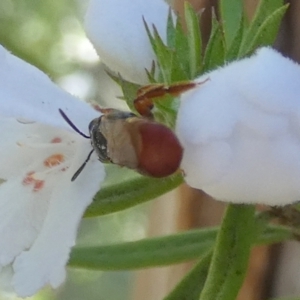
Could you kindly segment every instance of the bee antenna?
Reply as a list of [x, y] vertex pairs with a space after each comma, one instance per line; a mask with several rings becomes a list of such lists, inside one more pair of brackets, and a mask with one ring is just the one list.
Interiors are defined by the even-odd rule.
[[67, 116], [63, 111], [62, 109], [59, 109], [59, 111], [64, 120], [67, 122], [72, 129], [82, 136], [88, 139], [90, 139], [90, 136], [87, 135], [80, 131]]
[[88, 155], [85, 161], [84, 162], [74, 174], [71, 179], [72, 182], [75, 181], [75, 180], [79, 175], [82, 171], [87, 163], [90, 159], [91, 156], [94, 151], [94, 149], [92, 149]]

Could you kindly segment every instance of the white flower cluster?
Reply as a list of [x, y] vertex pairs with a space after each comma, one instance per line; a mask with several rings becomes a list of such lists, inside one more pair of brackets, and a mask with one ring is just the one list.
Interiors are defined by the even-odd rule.
[[300, 66], [294, 62], [270, 48], [261, 48], [252, 57], [237, 61], [204, 75], [197, 80], [209, 79], [206, 83], [183, 95], [178, 115], [177, 126], [177, 132], [184, 148], [184, 157], [182, 163], [182, 167], [186, 175], [186, 182], [191, 186], [203, 190], [217, 199], [237, 203], [260, 203], [270, 205], [284, 205], [300, 200], [300, 186], [298, 182], [300, 175]]
[[93, 43], [100, 57], [107, 66], [113, 71], [122, 75], [124, 79], [141, 84], [148, 84], [148, 78], [145, 69], [150, 70], [153, 62], [155, 60], [155, 56], [150, 44], [149, 38], [146, 33], [144, 22], [145, 20], [151, 31], [154, 24], [163, 41], [166, 41], [166, 32], [167, 20], [170, 8], [163, 0], [122, 0], [112, 0], [108, 1], [104, 0], [91, 0], [86, 16], [85, 25], [87, 35]]

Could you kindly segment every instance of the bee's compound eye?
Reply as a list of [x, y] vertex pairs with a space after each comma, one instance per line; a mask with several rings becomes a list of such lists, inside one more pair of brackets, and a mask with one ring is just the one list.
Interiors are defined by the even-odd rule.
[[106, 163], [110, 162], [110, 160], [108, 156], [107, 143], [107, 141], [103, 134], [98, 130], [93, 130], [92, 138], [92, 145], [94, 149], [97, 154], [100, 161], [104, 163]]
[[93, 120], [89, 123], [88, 130], [89, 128], [90, 136], [92, 134], [94, 126], [95, 126], [95, 120]]
[[101, 118], [102, 116], [101, 117], [94, 119], [90, 122], [88, 128], [91, 135], [93, 131], [99, 127], [101, 122]]
[[139, 130], [141, 136], [142, 146], [139, 157], [139, 171], [146, 174], [150, 175], [154, 177], [163, 177], [168, 176], [175, 172], [179, 168], [182, 158], [183, 154], [183, 150], [181, 145], [175, 134], [168, 128], [160, 124], [156, 123], [145, 123], [141, 125]]
[[92, 131], [94, 124], [94, 120], [90, 122], [88, 128], [90, 133]]

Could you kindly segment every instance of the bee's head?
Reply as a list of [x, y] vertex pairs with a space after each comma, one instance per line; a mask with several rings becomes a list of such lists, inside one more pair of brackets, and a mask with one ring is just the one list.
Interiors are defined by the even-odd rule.
[[91, 139], [91, 143], [93, 148], [96, 152], [101, 162], [106, 163], [110, 162], [107, 151], [107, 141], [106, 137], [102, 134], [101, 129], [101, 120], [103, 116], [94, 119], [90, 122], [89, 127], [89, 131]]

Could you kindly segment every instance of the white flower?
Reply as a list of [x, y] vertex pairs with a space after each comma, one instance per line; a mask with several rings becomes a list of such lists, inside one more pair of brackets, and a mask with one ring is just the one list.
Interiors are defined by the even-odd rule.
[[145, 69], [150, 70], [155, 57], [143, 22], [143, 18], [151, 30], [154, 24], [163, 41], [166, 41], [167, 18], [171, 7], [162, 0], [91, 0], [88, 9], [85, 20], [85, 26], [87, 34], [105, 65], [113, 71], [121, 74], [124, 79], [141, 84], [147, 84], [149, 81], [146, 74]]
[[197, 81], [209, 78], [207, 82], [190, 91], [183, 95], [177, 122], [177, 132], [184, 148], [182, 167], [186, 175], [185, 179], [190, 186], [203, 190], [217, 199], [237, 203], [261, 203], [271, 205], [283, 205], [300, 200], [300, 66], [289, 59], [284, 57], [271, 48], [262, 48], [253, 56], [230, 64], [202, 76]]
[[70, 179], [86, 158], [91, 148], [90, 141], [74, 132], [59, 113], [58, 108], [62, 109], [80, 130], [87, 132], [89, 122], [100, 115], [85, 103], [78, 100], [61, 90], [52, 83], [47, 76], [34, 67], [12, 55], [0, 46], [0, 139], [1, 143], [0, 152], [0, 176], [2, 183], [0, 187], [0, 268], [12, 264], [14, 273], [13, 278], [13, 286], [17, 294], [23, 297], [32, 295], [45, 285], [49, 284], [54, 288], [58, 287], [63, 281], [65, 277], [65, 266], [68, 260], [70, 251], [75, 242], [77, 229], [83, 214], [104, 179], [104, 169], [102, 164], [97, 161], [96, 155], [92, 155], [91, 160], [76, 180], [72, 183]]

